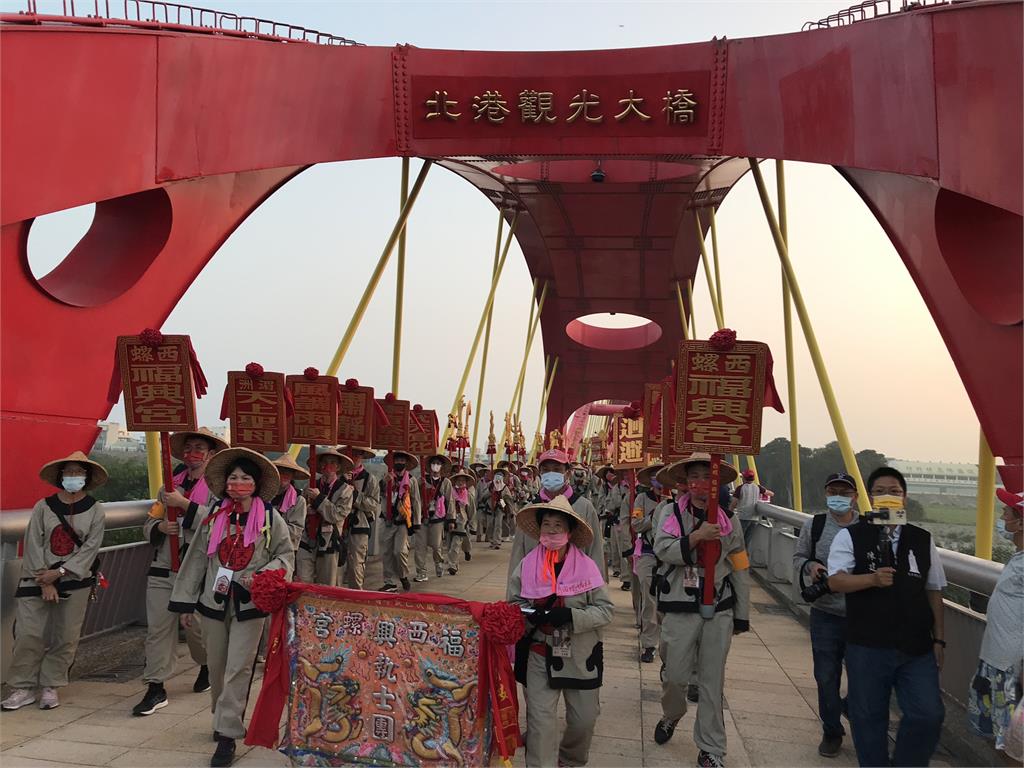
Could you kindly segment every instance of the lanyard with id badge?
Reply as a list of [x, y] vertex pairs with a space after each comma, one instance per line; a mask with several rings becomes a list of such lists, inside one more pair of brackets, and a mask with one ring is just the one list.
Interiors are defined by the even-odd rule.
[[243, 542], [243, 533], [236, 519], [234, 526], [234, 534], [228, 533], [218, 547], [218, 555], [222, 564], [218, 569], [212, 588], [213, 594], [227, 596], [230, 591], [235, 570], [226, 566], [225, 562], [229, 565], [234, 566], [242, 559], [248, 560], [244, 557], [246, 548]]

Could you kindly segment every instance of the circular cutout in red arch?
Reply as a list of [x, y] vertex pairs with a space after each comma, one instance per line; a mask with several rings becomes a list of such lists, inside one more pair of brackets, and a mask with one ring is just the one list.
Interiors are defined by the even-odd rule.
[[[566, 326], [566, 333], [573, 341], [587, 348], [608, 351], [623, 351], [643, 348], [657, 341], [662, 335], [660, 324], [643, 317], [621, 313], [615, 314], [599, 314], [582, 316], [571, 321]], [[636, 324], [630, 324], [635, 319]]]

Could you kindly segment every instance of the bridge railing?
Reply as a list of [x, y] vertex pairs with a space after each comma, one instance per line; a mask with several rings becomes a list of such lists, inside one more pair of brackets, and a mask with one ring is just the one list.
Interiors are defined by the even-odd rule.
[[924, 7], [950, 4], [951, 0], [864, 0], [864, 1], [818, 20], [805, 22], [800, 30], [824, 29], [851, 24], [902, 12], [915, 10]]
[[282, 42], [301, 42], [325, 45], [358, 46], [362, 44], [348, 38], [277, 21], [160, 0], [30, 0], [26, 0], [26, 9], [21, 12], [0, 14], [0, 20], [6, 23], [40, 24], [45, 23], [64, 23], [95, 26], [126, 26], [207, 34], [212, 34]]
[[[800, 528], [811, 515], [766, 503], [759, 503], [756, 510], [762, 516], [755, 527], [748, 549], [754, 573], [795, 612], [807, 614], [811, 608], [800, 596], [798, 576], [793, 561]], [[979, 651], [987, 620], [984, 614], [945, 599], [945, 636], [947, 647], [941, 681], [944, 692], [952, 699], [964, 706], [970, 683], [977, 668]], [[948, 582], [985, 598], [991, 595], [1002, 570], [1001, 564], [939, 547], [939, 553]]]

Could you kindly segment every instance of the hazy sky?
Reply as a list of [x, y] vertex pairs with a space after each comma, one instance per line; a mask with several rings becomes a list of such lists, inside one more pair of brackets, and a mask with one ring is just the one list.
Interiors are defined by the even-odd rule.
[[[946, 348], [905, 267], [867, 208], [831, 167], [791, 163], [787, 165], [790, 251], [855, 449], [873, 448], [895, 458], [977, 462], [978, 423]], [[310, 364], [325, 370], [392, 226], [398, 205], [399, 160], [388, 159], [321, 165], [306, 171], [274, 195], [230, 237], [164, 324], [165, 332], [190, 333], [210, 382], [210, 394], [199, 403], [202, 423], [216, 424], [226, 371], [258, 360], [266, 369], [297, 373]], [[406, 42], [422, 47], [510, 50], [633, 47], [795, 32], [804, 21], [836, 11], [843, 2], [718, 2], [709, 3], [328, 3], [215, 2], [212, 7], [307, 26], [380, 46]], [[409, 224], [401, 396], [445, 413], [450, 406], [479, 317], [490, 276], [496, 219], [493, 206], [461, 179], [439, 168], [432, 169]], [[722, 258], [724, 319], [740, 336], [769, 342], [776, 361], [776, 381], [785, 396], [785, 369], [778, 262], [752, 181], [745, 176], [725, 199], [717, 220]], [[484, 407], [500, 416], [508, 406], [521, 361], [531, 280], [518, 248], [513, 245], [497, 295]], [[390, 388], [394, 303], [394, 258], [342, 366], [341, 379], [354, 377], [384, 393]], [[30, 261], [38, 277], [51, 269], [87, 229], [91, 214], [77, 210], [39, 220], [29, 239]], [[835, 438], [799, 328], [796, 355], [801, 443], [816, 447]], [[536, 428], [544, 360], [542, 343], [535, 343], [528, 371], [522, 418], [528, 435]], [[701, 274], [695, 282], [697, 333], [705, 338], [713, 329], [708, 289]], [[789, 433], [787, 416], [765, 411], [764, 441]], [[244, 268], [247, 288], [245, 331], [239, 329], [236, 285]], [[774, 190], [774, 163], [764, 164], [766, 181]], [[477, 374], [474, 369], [467, 394], [476, 403]], [[124, 420], [119, 404], [110, 418]], [[22, 6], [5, 0], [4, 10]]]

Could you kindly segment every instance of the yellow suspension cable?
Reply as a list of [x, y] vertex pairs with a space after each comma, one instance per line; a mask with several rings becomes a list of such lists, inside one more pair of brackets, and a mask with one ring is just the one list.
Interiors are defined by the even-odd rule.
[[870, 501], [856, 459], [815, 334], [788, 252], [787, 244], [779, 228], [758, 161], [751, 157], [748, 161], [777, 251], [788, 281], [796, 310], [817, 376], [841, 451], [847, 473], [854, 477], [858, 491], [858, 505], [861, 512], [870, 511]]
[[721, 315], [724, 321], [724, 302], [722, 294], [722, 287], [719, 263], [719, 253], [715, 214], [715, 207], [711, 206], [709, 210], [710, 214], [710, 229], [712, 241], [712, 250], [716, 291], [719, 308]]
[[[527, 371], [529, 355], [539, 324], [550, 282], [545, 279], [537, 306], [537, 313], [532, 319], [528, 334], [522, 363], [517, 385], [513, 395], [513, 399], [509, 412], [514, 413], [516, 420], [520, 418], [522, 397], [525, 387], [525, 376]], [[532, 300], [535, 293], [531, 295], [531, 310], [533, 305]]]
[[[449, 415], [456, 415], [463, 395], [485, 325], [487, 314], [493, 304], [494, 298], [506, 258], [512, 242], [518, 217], [518, 210], [512, 220], [504, 247], [492, 280], [489, 293], [481, 314], [474, 340], [464, 368], [456, 394]], [[446, 427], [439, 448], [443, 448], [451, 432], [450, 427]]]
[[696, 234], [701, 256], [701, 259], [711, 300], [713, 312], [718, 329], [724, 328], [724, 322], [709, 264], [706, 246], [703, 234], [701, 221], [698, 210], [694, 208], [694, 217], [696, 230]]
[[978, 468], [976, 532], [975, 557], [991, 560], [993, 547], [993, 532], [995, 521], [995, 478], [996, 468], [993, 454], [983, 431], [979, 429], [979, 457]]
[[[782, 269], [783, 312], [787, 377], [787, 404], [790, 432], [790, 450], [792, 485], [792, 503], [795, 510], [802, 511], [802, 486], [797, 413], [796, 378], [792, 321], [792, 305], [790, 287], [787, 280], [785, 270]], [[788, 248], [788, 223], [785, 187], [784, 164], [783, 160], [776, 160], [777, 194], [780, 232]]]
[[[400, 365], [404, 295], [404, 284], [406, 245], [407, 227], [403, 227], [398, 242], [394, 331], [392, 379], [391, 392], [398, 396]], [[400, 190], [400, 211], [405, 207], [408, 197], [409, 171], [409, 158], [405, 156], [402, 160]]]
[[695, 310], [693, 298], [693, 283], [692, 279], [688, 279], [687, 284], [687, 300], [690, 311], [690, 324], [691, 328], [690, 337], [692, 339], [697, 339], [697, 334], [695, 320]]
[[[506, 413], [511, 415], [515, 413], [515, 406], [524, 380], [523, 369], [526, 365], [526, 355], [528, 355], [528, 349], [532, 336], [537, 297], [537, 288], [539, 279], [534, 277], [531, 290], [531, 296], [529, 306], [529, 317], [526, 332], [526, 338], [525, 343], [527, 351], [524, 354], [524, 359], [520, 375], [513, 390], [511, 406]], [[507, 430], [503, 430], [500, 442], [504, 443], [508, 438]]]
[[[553, 360], [542, 399], [538, 421], [538, 426], [536, 432], [542, 433], [542, 438], [541, 445], [543, 445], [543, 433], [542, 429], [543, 423], [543, 417], [546, 410], [557, 368], [560, 359], [556, 356]], [[530, 459], [530, 463], [535, 463], [537, 454], [536, 449]]]
[[[486, 324], [477, 396], [470, 456], [470, 461], [475, 460], [480, 419], [483, 411], [483, 394], [489, 350], [489, 342], [491, 333], [493, 310], [493, 302], [488, 310]], [[504, 213], [499, 206], [498, 213], [498, 224], [492, 270], [492, 282], [496, 273], [500, 254], [504, 221]]]
[[160, 432], [145, 432], [149, 498], [156, 499], [163, 484], [160, 438]]
[[683, 340], [689, 340], [688, 324], [680, 281], [676, 281], [674, 285], [677, 301], [682, 331]]

